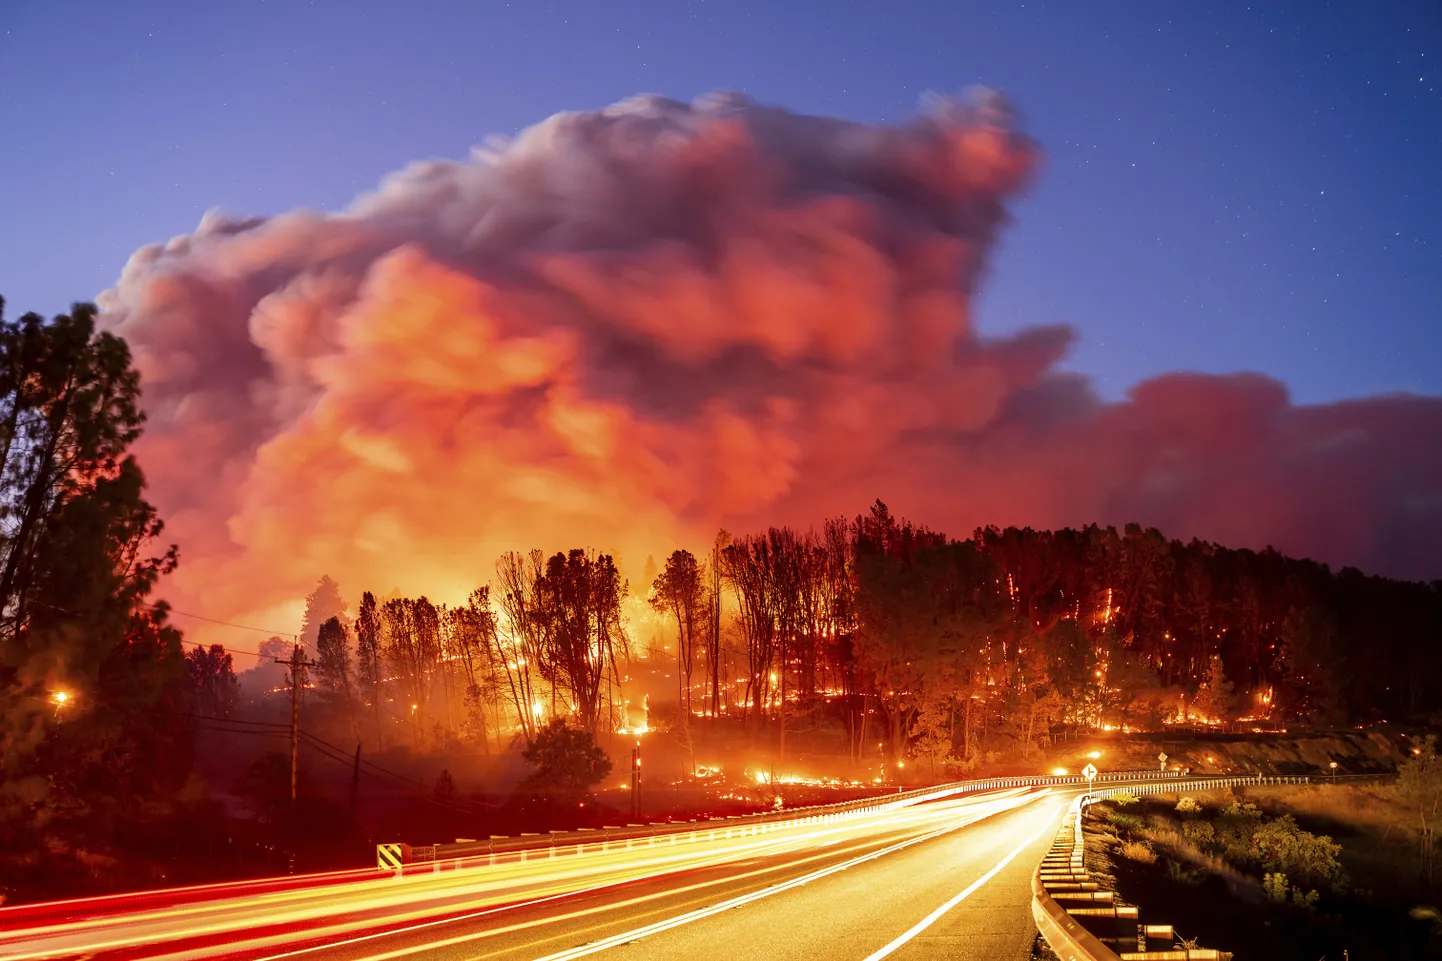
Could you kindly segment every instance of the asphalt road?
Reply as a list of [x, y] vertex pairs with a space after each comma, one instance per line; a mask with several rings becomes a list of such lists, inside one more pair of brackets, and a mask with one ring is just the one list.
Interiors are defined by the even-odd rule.
[[702, 836], [689, 843], [644, 845], [588, 855], [281, 891], [38, 928], [0, 931], [0, 958], [115, 958], [376, 959], [568, 959], [603, 955], [631, 959], [735, 957], [751, 959], [1028, 958], [1035, 933], [1030, 910], [1030, 876], [1049, 845], [1067, 800], [1075, 793], [1016, 790], [963, 797], [845, 821], [803, 824], [752, 836]]

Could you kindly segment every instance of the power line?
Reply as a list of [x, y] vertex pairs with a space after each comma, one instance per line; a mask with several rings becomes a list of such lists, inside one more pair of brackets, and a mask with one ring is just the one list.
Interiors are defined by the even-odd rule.
[[[168, 712], [178, 716], [205, 721], [218, 726], [206, 727], [198, 726], [202, 729], [216, 732], [286, 737], [290, 736], [289, 725], [272, 722], [252, 721], [235, 718], [225, 718], [186, 712]], [[426, 800], [462, 813], [473, 814], [478, 812], [453, 805], [423, 793], [424, 783], [382, 767], [362, 757], [361, 767], [374, 769], [363, 771], [372, 777], [393, 782], [393, 786], [404, 787]], [[299, 730], [299, 738], [311, 749], [332, 759], [349, 764], [355, 759], [342, 748], [304, 730]], [[235, 725], [244, 727], [226, 727], [222, 725]]]
[[[140, 605], [155, 610], [186, 616], [219, 625], [270, 634], [274, 637], [286, 637], [299, 639], [300, 635], [293, 632], [277, 632], [264, 629], [211, 618], [175, 609], [164, 602], [155, 602], [139, 601]], [[27, 603], [36, 604], [78, 618], [86, 616], [63, 607], [32, 598]], [[228, 652], [247, 654], [258, 658], [275, 657], [257, 652], [220, 645]], [[197, 646], [202, 646], [197, 642]]]
[[158, 609], [214, 624], [261, 633], [266, 633], [276, 637], [299, 638], [300, 633], [292, 631], [278, 631], [217, 619], [180, 610], [170, 606], [166, 601], [158, 602], [139, 602], [153, 609]]

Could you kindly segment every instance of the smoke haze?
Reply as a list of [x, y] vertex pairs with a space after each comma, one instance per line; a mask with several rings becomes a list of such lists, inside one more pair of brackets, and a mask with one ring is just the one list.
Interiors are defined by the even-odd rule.
[[194, 234], [138, 251], [101, 302], [107, 324], [130, 340], [144, 378], [149, 425], [138, 452], [184, 562], [166, 590], [180, 605], [235, 617], [293, 605], [327, 572], [353, 597], [365, 588], [455, 599], [488, 578], [502, 550], [591, 545], [617, 554], [635, 579], [646, 556], [705, 546], [719, 525], [741, 532], [774, 523], [811, 524], [884, 498], [896, 512], [959, 536], [980, 524], [1054, 526], [1141, 521], [1175, 537], [1200, 537], [1409, 577], [1442, 576], [1442, 398], [1399, 396], [1299, 407], [1267, 376], [1174, 374], [1139, 383], [1122, 403], [1101, 403], [1083, 378], [1056, 370], [1074, 335], [1058, 325], [991, 340], [975, 332], [968, 307], [1011, 200], [1034, 173], [1039, 155], [999, 98], [985, 93], [965, 101], [935, 100], [907, 125], [883, 128], [791, 113], [726, 94], [688, 104], [643, 96], [595, 113], [560, 114], [463, 162], [421, 162], [395, 175], [340, 215], [294, 212], [268, 219], [205, 218]]

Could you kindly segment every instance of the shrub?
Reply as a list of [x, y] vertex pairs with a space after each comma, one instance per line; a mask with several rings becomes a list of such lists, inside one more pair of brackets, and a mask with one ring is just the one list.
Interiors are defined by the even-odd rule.
[[1119, 807], [1126, 807], [1139, 802], [1139, 797], [1132, 792], [1123, 790], [1111, 795], [1107, 800]]
[[1119, 830], [1134, 832], [1140, 830], [1143, 824], [1139, 817], [1114, 811], [1108, 811], [1108, 821]]
[[1202, 805], [1194, 798], [1187, 796], [1181, 796], [1175, 807], [1176, 812], [1185, 815], [1199, 815], [1202, 811]]
[[1326, 835], [1316, 835], [1300, 829], [1292, 815], [1284, 815], [1274, 820], [1258, 826], [1252, 836], [1253, 854], [1266, 868], [1300, 877], [1311, 882], [1326, 882], [1335, 884], [1340, 880], [1342, 870], [1338, 857], [1342, 847]]
[[1122, 843], [1119, 848], [1121, 855], [1129, 859], [1146, 864], [1154, 864], [1158, 857], [1149, 843], [1129, 840]]
[[1213, 825], [1205, 821], [1190, 821], [1182, 825], [1182, 833], [1186, 838], [1199, 847], [1208, 847], [1214, 844], [1216, 839], [1216, 832]]
[[1267, 872], [1263, 879], [1263, 893], [1268, 900], [1279, 905], [1289, 904], [1294, 908], [1304, 910], [1314, 910], [1321, 897], [1315, 889], [1305, 892], [1299, 887], [1289, 885], [1287, 875], [1281, 872]]
[[1201, 872], [1195, 869], [1189, 869], [1180, 862], [1168, 858], [1167, 865], [1167, 877], [1174, 882], [1190, 885], [1195, 885], [1201, 882]]
[[1252, 838], [1262, 820], [1262, 812], [1253, 804], [1233, 801], [1214, 821], [1216, 843], [1223, 851], [1227, 859], [1238, 865], [1252, 864], [1256, 859]]
[[570, 726], [561, 718], [554, 718], [539, 730], [534, 739], [522, 752], [522, 757], [534, 767], [518, 789], [533, 796], [572, 804], [588, 795], [592, 787], [603, 779], [611, 770], [612, 764], [590, 733]]

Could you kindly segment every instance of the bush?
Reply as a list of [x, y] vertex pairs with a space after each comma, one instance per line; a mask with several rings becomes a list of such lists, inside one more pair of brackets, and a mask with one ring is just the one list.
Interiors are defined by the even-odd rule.
[[1304, 910], [1314, 910], [1321, 897], [1316, 890], [1303, 892], [1301, 888], [1289, 885], [1287, 874], [1280, 872], [1267, 872], [1263, 879], [1263, 893], [1268, 900], [1279, 905], [1289, 904], [1294, 908]]
[[1119, 830], [1134, 832], [1140, 830], [1143, 824], [1139, 817], [1114, 811], [1109, 811], [1107, 816], [1110, 823]]
[[1200, 883], [1202, 875], [1199, 870], [1188, 868], [1180, 862], [1168, 858], [1167, 865], [1167, 877], [1174, 882], [1189, 885], [1196, 885]]
[[1182, 825], [1182, 833], [1186, 838], [1199, 847], [1211, 847], [1216, 841], [1216, 832], [1214, 826], [1206, 821], [1190, 821]]
[[1119, 807], [1126, 807], [1139, 802], [1138, 796], [1131, 792], [1123, 790], [1111, 795], [1107, 800]]
[[1119, 848], [1121, 855], [1137, 862], [1147, 864], [1154, 864], [1158, 857], [1149, 843], [1129, 840], [1122, 843]]
[[1258, 826], [1252, 834], [1252, 846], [1254, 857], [1267, 869], [1297, 876], [1313, 883], [1322, 882], [1335, 884], [1340, 880], [1342, 871], [1338, 857], [1342, 848], [1329, 837], [1316, 835], [1300, 829], [1292, 815], [1284, 815], [1274, 820]]
[[1175, 807], [1175, 811], [1180, 814], [1187, 815], [1197, 815], [1201, 813], [1203, 809], [1201, 804], [1194, 798], [1187, 796], [1181, 796]]
[[561, 803], [574, 804], [589, 795], [593, 786], [601, 781], [612, 769], [611, 762], [597, 745], [590, 733], [570, 726], [561, 718], [554, 718], [538, 731], [535, 738], [521, 754], [534, 768], [517, 790], [535, 798]]

